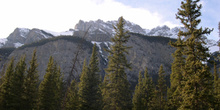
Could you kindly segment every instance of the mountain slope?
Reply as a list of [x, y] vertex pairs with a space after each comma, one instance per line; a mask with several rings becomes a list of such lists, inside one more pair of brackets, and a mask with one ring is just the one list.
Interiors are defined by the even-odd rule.
[[[136, 84], [138, 73], [139, 71], [143, 71], [147, 66], [150, 74], [154, 76], [156, 75], [160, 65], [163, 64], [166, 72], [168, 75], [171, 72], [170, 67], [172, 62], [172, 58], [171, 53], [173, 53], [175, 49], [168, 45], [169, 40], [174, 41], [176, 39], [172, 39], [163, 37], [154, 37], [146, 36], [139, 34], [131, 33], [130, 41], [126, 45], [134, 47], [129, 50], [128, 60], [132, 65], [132, 70], [127, 72], [129, 81], [134, 85]], [[61, 70], [64, 74], [64, 78], [67, 78], [72, 66], [72, 60], [74, 57], [77, 50], [77, 46], [80, 41], [81, 37], [74, 36], [62, 36], [64, 37], [59, 37], [42, 40], [38, 42], [23, 46], [15, 50], [5, 59], [1, 63], [1, 67], [8, 62], [8, 59], [14, 57], [16, 62], [24, 53], [27, 57], [27, 64], [29, 60], [30, 62], [32, 52], [36, 47], [37, 51], [38, 64], [39, 64], [38, 70], [40, 76], [40, 80], [42, 80], [45, 73], [45, 70], [50, 56], [53, 56], [57, 63], [57, 64], [61, 66]], [[81, 72], [84, 58], [86, 58], [88, 61], [92, 51], [92, 46], [95, 42], [97, 44], [100, 62], [100, 66], [102, 77], [105, 74], [104, 69], [107, 67], [108, 59], [107, 60], [108, 53], [103, 49], [108, 48], [113, 44], [108, 40], [97, 42], [99, 41], [87, 41], [89, 40], [83, 42], [83, 49], [82, 53], [80, 53], [77, 65], [76, 64], [77, 71], [73, 72], [77, 78]]]

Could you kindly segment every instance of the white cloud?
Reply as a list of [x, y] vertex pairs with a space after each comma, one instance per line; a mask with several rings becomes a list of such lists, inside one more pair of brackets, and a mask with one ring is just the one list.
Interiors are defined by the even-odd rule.
[[169, 22], [171, 21], [167, 21], [165, 22], [161, 25], [159, 26], [165, 25], [169, 26], [171, 28], [178, 27], [182, 27], [183, 25], [176, 24]]
[[141, 8], [133, 8], [120, 3], [113, 0], [5, 0], [0, 2], [0, 11], [1, 15], [0, 24], [0, 37], [3, 38], [7, 37], [16, 27], [33, 28], [37, 28], [51, 30], [59, 32], [68, 30], [70, 28], [74, 28], [75, 24], [81, 19], [86, 21], [93, 20], [101, 19], [105, 21], [112, 20], [117, 20], [122, 15], [125, 19], [140, 25], [144, 28], [150, 29], [162, 24], [172, 26], [176, 25], [168, 21], [164, 23], [162, 21], [163, 17], [157, 13]]

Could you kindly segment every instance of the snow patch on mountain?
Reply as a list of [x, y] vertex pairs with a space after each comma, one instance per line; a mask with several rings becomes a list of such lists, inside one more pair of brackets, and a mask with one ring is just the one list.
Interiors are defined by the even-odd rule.
[[21, 37], [27, 38], [26, 37], [27, 35], [30, 31], [30, 29], [24, 28], [19, 28], [19, 30]]
[[4, 39], [0, 39], [0, 49], [4, 44], [5, 46], [5, 43], [9, 40], [6, 38], [2, 38]]
[[19, 42], [16, 43], [14, 43], [14, 47], [17, 48], [23, 46], [21, 45], [25, 45]]
[[59, 36], [63, 36], [61, 35], [65, 36], [69, 36], [70, 35], [71, 36], [75, 33], [73, 32], [75, 31], [71, 30], [63, 32], [55, 32], [47, 30], [42, 30], [56, 37]]
[[103, 53], [100, 45], [102, 42], [91, 41], [92, 44], [96, 44], [96, 45], [99, 49], [99, 53], [103, 54], [101, 53]]

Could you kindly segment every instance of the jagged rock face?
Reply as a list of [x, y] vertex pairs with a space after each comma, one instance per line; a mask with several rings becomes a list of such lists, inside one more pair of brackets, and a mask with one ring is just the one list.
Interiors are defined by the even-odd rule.
[[34, 29], [30, 30], [30, 31], [27, 35], [27, 37], [24, 44], [29, 44], [33, 42], [39, 41], [40, 40], [54, 37], [54, 36], [50, 34], [45, 32], [45, 31], [37, 29]]
[[[22, 49], [17, 49], [10, 54], [9, 59], [14, 56], [16, 63], [22, 55], [26, 55], [26, 64], [27, 62], [28, 64], [32, 57], [33, 50], [36, 49], [37, 53], [38, 70], [40, 78], [40, 80], [42, 80], [45, 73], [45, 72], [47, 65], [50, 56], [53, 56], [58, 65], [61, 67], [63, 74], [64, 72], [64, 77], [67, 78], [72, 66], [72, 61], [74, 57], [77, 50], [77, 47], [78, 43], [65, 40], [59, 40], [57, 41], [49, 42], [43, 45], [35, 47], [29, 47]], [[78, 61], [76, 66], [77, 70], [77, 71], [81, 71], [82, 69], [82, 64], [85, 57], [88, 61], [90, 55], [92, 52], [92, 44], [89, 42], [85, 42], [85, 44], [83, 47], [83, 52], [80, 53]], [[76, 76], [78, 77], [79, 73], [81, 72], [76, 72]]]
[[[81, 20], [80, 20], [78, 24], [75, 25], [75, 29], [85, 31], [90, 27], [89, 31], [92, 32], [96, 31], [97, 30], [104, 32], [102, 33], [107, 33], [112, 35], [116, 32], [114, 32], [114, 28], [113, 25], [114, 27], [117, 23], [117, 21], [109, 21], [105, 22], [101, 20], [93, 21], [85, 22]], [[145, 34], [145, 30], [140, 27], [139, 25], [132, 23], [128, 21], [125, 21], [125, 26], [124, 24], [125, 30], [129, 30], [127, 31], [143, 34]]]
[[13, 33], [11, 33], [7, 39], [7, 43], [6, 41], [5, 44], [1, 47], [15, 47], [17, 48], [25, 44], [29, 44], [40, 40], [53, 37], [54, 36], [50, 34], [43, 31], [44, 30], [36, 29], [32, 29], [32, 30], [24, 28], [16, 28]]
[[6, 47], [14, 47], [15, 45], [15, 43], [19, 43], [24, 44], [25, 40], [27, 35], [30, 30], [28, 29], [24, 29], [16, 28], [13, 33], [11, 33], [7, 39], [9, 41], [3, 46]]
[[[40, 40], [58, 36], [62, 35], [66, 35], [83, 36], [89, 27], [89, 29], [88, 34], [85, 36], [88, 36], [86, 40], [95, 41], [110, 41], [110, 37], [114, 36], [115, 34], [114, 25], [115, 27], [117, 23], [116, 19], [115, 21], [109, 21], [105, 22], [101, 20], [85, 22], [81, 20], [75, 25], [75, 29], [71, 29], [68, 31], [59, 33], [45, 30], [38, 29], [34, 29], [16, 28], [14, 32], [6, 39], [8, 40], [2, 39], [0, 39], [0, 47], [15, 47], [17, 48], [25, 44], [29, 44]], [[134, 33], [137, 33], [150, 36], [161, 36], [173, 38], [177, 38], [177, 35], [180, 29], [185, 31], [185, 28], [180, 27], [176, 27], [171, 29], [167, 26], [163, 26], [161, 27], [159, 26], [150, 30], [144, 29], [138, 25], [131, 22], [125, 20], [124, 30]]]

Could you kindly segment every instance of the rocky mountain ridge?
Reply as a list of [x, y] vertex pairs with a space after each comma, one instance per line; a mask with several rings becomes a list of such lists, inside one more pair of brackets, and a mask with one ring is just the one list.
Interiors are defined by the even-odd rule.
[[[82, 36], [85, 32], [89, 28], [88, 40], [93, 41], [100, 41], [107, 40], [111, 41], [109, 37], [111, 37], [115, 34], [113, 25], [114, 26], [116, 25], [117, 21], [111, 21], [103, 22], [105, 21], [98, 19], [100, 20], [87, 22], [81, 20], [76, 24], [74, 29], [71, 29], [65, 32], [56, 32], [45, 30], [34, 28], [35, 29], [20, 28], [16, 28], [7, 38], [1, 39], [0, 40], [0, 48], [3, 47], [13, 47], [17, 48], [25, 44], [29, 44], [33, 42], [39, 41], [43, 39], [46, 39], [55, 37], [63, 35], [73, 35], [77, 36], [78, 35]], [[146, 29], [144, 29], [138, 25], [133, 23], [129, 21], [126, 21], [124, 29], [126, 30], [133, 33], [137, 33], [150, 36], [161, 36], [173, 38], [177, 38], [177, 36], [179, 29], [184, 30], [184, 28], [178, 27], [173, 28], [171, 29], [167, 26], [159, 26], [150, 30]], [[98, 38], [94, 38], [94, 36], [99, 36]], [[105, 38], [107, 34], [108, 38]]]

